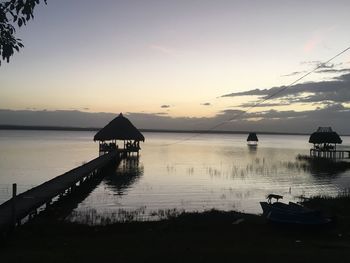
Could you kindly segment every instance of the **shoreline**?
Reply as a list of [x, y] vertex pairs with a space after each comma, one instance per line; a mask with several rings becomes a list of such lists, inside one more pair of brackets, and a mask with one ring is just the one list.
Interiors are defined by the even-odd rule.
[[0, 249], [2, 253], [2, 259], [7, 262], [40, 262], [44, 259], [48, 262], [94, 262], [98, 261], [143, 262], [230, 262], [240, 260], [244, 262], [280, 262], [282, 256], [284, 262], [341, 262], [345, 259], [350, 258], [350, 236], [348, 227], [331, 226], [314, 228], [293, 226], [275, 225], [267, 223], [265, 219], [259, 216], [231, 211], [227, 212], [214, 210], [202, 213], [189, 213], [165, 220], [148, 222], [135, 222], [119, 223], [102, 226], [93, 226], [55, 221], [37, 220], [22, 226], [6, 241]]
[[[98, 131], [102, 128], [94, 127], [81, 127], [59, 126], [42, 126], [12, 125], [0, 124], [0, 130], [25, 130], [48, 131]], [[241, 131], [213, 130], [215, 131], [209, 130], [177, 130], [169, 129], [171, 130], [161, 129], [144, 129], [140, 128], [139, 130], [142, 132], [163, 133], [184, 133], [207, 134], [248, 134], [252, 131]], [[264, 132], [254, 131], [261, 135], [290, 135], [305, 136], [309, 136], [309, 133], [304, 133], [282, 132], [272, 132], [266, 131]], [[342, 136], [350, 136], [350, 135], [346, 134], [339, 134]]]

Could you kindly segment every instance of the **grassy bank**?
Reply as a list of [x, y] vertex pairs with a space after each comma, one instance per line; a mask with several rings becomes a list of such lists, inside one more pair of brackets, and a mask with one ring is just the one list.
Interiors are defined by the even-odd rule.
[[279, 261], [288, 262], [305, 262], [310, 261], [327, 262], [331, 261], [344, 262], [344, 259], [350, 259], [350, 233], [339, 233], [338, 227], [318, 228], [306, 228], [269, 225], [261, 216], [230, 212], [210, 211], [202, 213], [185, 213], [171, 219], [154, 222], [143, 222], [121, 223], [104, 226], [91, 226], [67, 223], [39, 220], [33, 223], [22, 226], [14, 234], [1, 248], [1, 262], [95, 262], [99, 261], [118, 262], [221, 262], [233, 262], [237, 260], [253, 262], [264, 261], [275, 262]]
[[326, 216], [334, 217], [336, 222], [337, 228], [341, 231], [350, 232], [350, 191], [346, 191], [341, 194], [335, 197], [321, 196], [316, 196], [311, 198], [303, 199], [302, 204], [310, 208], [322, 211]]
[[304, 170], [319, 174], [325, 174], [323, 173], [334, 174], [344, 172], [350, 169], [350, 162], [342, 160], [335, 160], [327, 158], [314, 158], [309, 156], [303, 155], [298, 155], [295, 159], [301, 162], [302, 162], [301, 166]]

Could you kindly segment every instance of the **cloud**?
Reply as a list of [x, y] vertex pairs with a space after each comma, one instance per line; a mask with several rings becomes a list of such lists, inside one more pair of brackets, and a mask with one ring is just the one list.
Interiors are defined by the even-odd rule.
[[295, 71], [293, 72], [288, 74], [282, 75], [280, 76], [284, 77], [287, 77], [294, 76], [304, 73], [308, 72], [306, 71]]
[[350, 72], [350, 68], [345, 68], [341, 69], [324, 69], [318, 70], [315, 72], [320, 73], [346, 73]]
[[176, 55], [177, 53], [178, 52], [174, 49], [160, 45], [155, 44], [151, 44], [153, 45], [150, 45], [150, 47], [153, 51], [154, 50], [158, 51], [164, 54], [171, 55]]
[[71, 110], [80, 111], [81, 110], [82, 111], [86, 111], [91, 110], [87, 107], [71, 107], [67, 110]]
[[[257, 131], [310, 133], [317, 129], [318, 126], [332, 126], [336, 132], [350, 134], [350, 127], [347, 122], [350, 118], [350, 109], [339, 103], [334, 103], [319, 108], [315, 110], [301, 111], [290, 110], [286, 111], [269, 110], [258, 112], [250, 112], [246, 113], [242, 110], [233, 109], [229, 109], [219, 112], [216, 116], [210, 117], [195, 118], [185, 117], [172, 117], [160, 112], [156, 113], [139, 113], [131, 112], [124, 114], [137, 128], [150, 129], [194, 130], [210, 130], [217, 125], [216, 130], [247, 131]], [[0, 110], [0, 124], [17, 125], [23, 125], [85, 127], [103, 127], [120, 113], [94, 113], [75, 111], [42, 111], [22, 110], [18, 111], [10, 110]]]
[[233, 119], [239, 119], [243, 120], [256, 119], [266, 120], [271, 119], [279, 119], [294, 118], [298, 118], [303, 117], [308, 115], [310, 113], [307, 111], [301, 112], [297, 112], [293, 110], [284, 111], [270, 110], [258, 112], [250, 112], [243, 114], [245, 115], [239, 114], [241, 112], [239, 111], [224, 110], [223, 113], [225, 115], [231, 115], [234, 117], [235, 114], [240, 116], [236, 118]]
[[230, 97], [247, 96], [261, 96], [268, 95], [269, 91], [272, 89], [274, 89], [276, 92], [278, 89], [278, 87], [275, 88], [267, 89], [260, 90], [260, 89], [249, 90], [251, 91], [237, 92], [223, 95], [220, 97]]
[[[231, 128], [233, 127], [240, 130], [275, 131], [294, 132], [298, 133], [312, 132], [319, 126], [331, 126], [339, 132], [349, 134], [350, 128], [347, 124], [347, 119], [350, 118], [350, 109], [340, 104], [334, 104], [314, 110], [297, 112], [293, 110], [283, 111], [270, 110], [266, 111], [241, 114], [237, 113], [237, 111], [226, 110], [221, 114], [227, 119], [234, 119], [231, 122]], [[225, 125], [226, 127], [230, 127], [229, 125]], [[257, 121], [250, 121], [255, 120]]]
[[[291, 104], [288, 102], [276, 102], [274, 103], [265, 103], [259, 104], [258, 108], [259, 107], [270, 107], [287, 106]], [[237, 106], [243, 108], [248, 108], [255, 107], [256, 105], [256, 103], [250, 102], [246, 103], [244, 103]]]
[[325, 101], [338, 102], [350, 102], [350, 73], [335, 77], [330, 81], [310, 82], [298, 84], [290, 87], [280, 92], [286, 86], [274, 87], [267, 89], [256, 89], [248, 91], [232, 93], [221, 96], [224, 97], [252, 96], [257, 96], [261, 99], [266, 99], [272, 96], [274, 99], [278, 99], [283, 100], [282, 103], [289, 103], [294, 102], [305, 103]]
[[335, 68], [336, 65], [332, 63], [325, 63], [321, 62], [316, 65], [319, 69], [328, 69]]
[[307, 61], [301, 61], [300, 64], [303, 65], [308, 65], [312, 66], [317, 65], [321, 63], [322, 63], [322, 61], [316, 60], [309, 60]]
[[206, 103], [202, 103], [199, 105], [206, 106], [211, 106], [211, 103], [207, 102]]
[[324, 63], [323, 61], [317, 60], [311, 60], [307, 61], [303, 61], [299, 63], [302, 65], [306, 65], [315, 67], [324, 68], [333, 68], [338, 67], [343, 65], [343, 63], [342, 62], [338, 63], [330, 63], [332, 62]]
[[320, 43], [322, 39], [321, 40], [320, 36], [316, 35], [312, 37], [304, 44], [303, 49], [304, 51], [308, 53], [314, 50], [316, 46]]
[[[350, 116], [350, 109], [346, 106], [350, 101], [350, 72], [333, 78], [332, 80], [297, 84], [278, 94], [273, 101], [269, 101], [258, 106], [263, 110], [256, 112], [246, 112], [242, 110], [255, 104], [250, 102], [240, 104], [241, 109], [227, 109], [218, 113], [212, 117], [193, 118], [187, 117], [170, 117], [166, 112], [146, 113], [129, 112], [125, 114], [138, 128], [150, 129], [197, 130], [211, 130], [214, 126], [218, 130], [247, 131], [252, 130], [256, 131], [291, 132], [308, 133], [313, 131], [319, 126], [332, 126], [337, 132], [350, 134], [350, 127], [348, 123]], [[75, 110], [30, 110], [0, 110], [0, 124], [17, 125], [61, 126], [78, 127], [103, 127], [120, 113], [93, 113]], [[275, 93], [285, 86], [259, 89], [222, 95], [227, 97], [244, 96], [256, 96], [263, 99]], [[319, 107], [314, 110], [299, 111], [291, 110], [282, 111], [268, 108], [287, 105], [291, 103], [305, 103]], [[160, 108], [168, 109], [171, 105], [163, 104]], [[211, 106], [208, 101], [202, 106]]]
[[0, 124], [17, 125], [50, 126], [58, 126], [81, 127], [102, 127], [118, 114], [106, 113], [91, 113], [82, 111], [74, 110], [56, 110], [52, 111], [44, 109], [44, 110], [4, 110], [0, 110]]
[[330, 35], [328, 34], [337, 28], [333, 26], [329, 26], [331, 27], [322, 28], [313, 32], [310, 38], [304, 43], [303, 48], [304, 52], [306, 52], [308, 53], [312, 51], [318, 46], [319, 46], [321, 43], [323, 47], [328, 49], [323, 41]]
[[[319, 68], [314, 72], [322, 74], [324, 73], [341, 74], [350, 72], [350, 68], [342, 68], [343, 63], [336, 63], [338, 64], [332, 63], [324, 63], [321, 61], [304, 61], [299, 64], [303, 65], [307, 65], [310, 66], [310, 69]], [[301, 71], [295, 71], [288, 74], [282, 75], [282, 77], [289, 77], [307, 73], [309, 71], [303, 70]]]

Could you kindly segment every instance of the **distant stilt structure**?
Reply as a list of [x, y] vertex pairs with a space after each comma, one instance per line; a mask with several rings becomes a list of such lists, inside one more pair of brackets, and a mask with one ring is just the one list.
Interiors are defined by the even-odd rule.
[[257, 133], [249, 133], [247, 140], [247, 145], [249, 146], [256, 147], [258, 142], [258, 138], [256, 134]]
[[313, 143], [313, 148], [310, 149], [310, 156], [314, 158], [318, 158], [339, 159], [350, 159], [350, 151], [345, 151], [337, 150], [337, 144], [341, 144], [342, 142], [341, 138], [337, 133], [333, 131], [331, 127], [319, 127], [316, 132], [312, 133], [309, 139], [309, 143]]
[[[118, 116], [109, 123], [94, 136], [94, 141], [99, 141], [99, 154], [102, 155], [110, 152], [116, 150], [125, 154], [125, 156], [131, 156], [134, 154], [139, 155], [140, 147], [140, 141], [145, 141], [144, 137], [138, 129], [126, 118], [125, 118], [121, 112]], [[118, 147], [117, 141], [123, 141], [122, 147]]]

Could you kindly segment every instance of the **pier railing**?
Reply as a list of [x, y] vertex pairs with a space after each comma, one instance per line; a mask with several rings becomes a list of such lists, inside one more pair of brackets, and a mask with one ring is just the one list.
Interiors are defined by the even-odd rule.
[[310, 156], [316, 158], [321, 158], [338, 159], [350, 159], [350, 151], [336, 150], [315, 149], [314, 149], [310, 149]]

